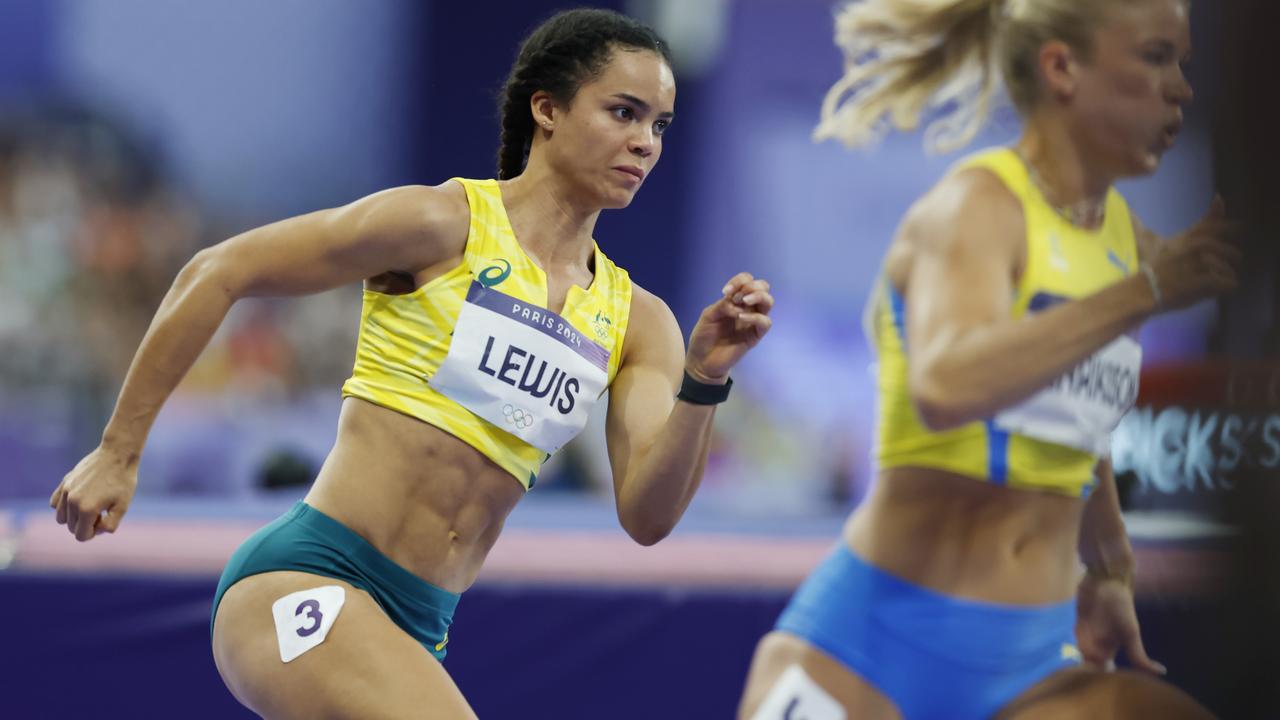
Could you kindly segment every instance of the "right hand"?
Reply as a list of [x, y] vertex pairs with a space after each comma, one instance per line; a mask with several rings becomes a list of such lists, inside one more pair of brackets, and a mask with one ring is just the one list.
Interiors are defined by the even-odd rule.
[[57, 523], [67, 525], [69, 531], [81, 542], [87, 541], [101, 533], [113, 533], [118, 527], [131, 502], [137, 483], [137, 455], [123, 453], [100, 446], [82, 460], [62, 480], [50, 498], [50, 506], [56, 510]]
[[1207, 213], [1196, 225], [1158, 246], [1155, 256], [1148, 261], [1159, 283], [1160, 301], [1157, 311], [1164, 311], [1180, 309], [1205, 299], [1231, 292], [1238, 286], [1238, 270], [1242, 257], [1240, 246], [1227, 237], [1233, 232], [1233, 225], [1226, 219], [1224, 202], [1220, 196], [1215, 196]]

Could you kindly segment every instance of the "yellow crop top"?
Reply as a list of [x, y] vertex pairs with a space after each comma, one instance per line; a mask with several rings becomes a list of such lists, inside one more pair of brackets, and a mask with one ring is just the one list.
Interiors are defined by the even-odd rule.
[[629, 318], [632, 284], [628, 274], [594, 248], [594, 279], [589, 288], [570, 287], [561, 313], [549, 312], [546, 275], [515, 240], [497, 181], [454, 179], [465, 187], [470, 210], [470, 226], [462, 264], [410, 293], [394, 296], [365, 289], [353, 376], [344, 384], [342, 393], [409, 415], [460, 438], [517, 478], [527, 490], [534, 485], [541, 462], [580, 431], [591, 408], [617, 374]]
[[[906, 305], [900, 293], [887, 282], [881, 282], [872, 306], [872, 331], [878, 355], [878, 435], [875, 456], [879, 468], [910, 466], [934, 468], [1013, 487], [1084, 496], [1093, 487], [1093, 470], [1098, 458], [1108, 452], [1111, 432], [1136, 399], [1141, 350], [1133, 335], [1122, 336], [1030, 398], [987, 419], [937, 433], [924, 428], [911, 401], [907, 384]], [[1024, 163], [1013, 150], [1002, 148], [976, 154], [958, 163], [954, 171], [980, 166], [996, 174], [1022, 204], [1026, 220], [1027, 262], [1011, 306], [1013, 318], [1040, 311], [1060, 302], [1089, 295], [1136, 272], [1138, 262], [1135, 236], [1128, 206], [1114, 187], [1107, 196], [1103, 226], [1093, 231], [1071, 225], [1051, 207], [1030, 178]]]

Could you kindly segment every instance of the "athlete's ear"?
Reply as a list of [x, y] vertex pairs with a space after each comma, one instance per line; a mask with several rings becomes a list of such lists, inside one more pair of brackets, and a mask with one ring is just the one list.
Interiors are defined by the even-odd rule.
[[546, 131], [553, 131], [562, 111], [553, 97], [545, 91], [534, 91], [530, 99], [530, 106], [534, 124]]
[[1065, 42], [1054, 40], [1044, 44], [1041, 48], [1038, 57], [1038, 69], [1044, 86], [1055, 99], [1065, 102], [1074, 97], [1078, 82], [1079, 64], [1074, 52]]

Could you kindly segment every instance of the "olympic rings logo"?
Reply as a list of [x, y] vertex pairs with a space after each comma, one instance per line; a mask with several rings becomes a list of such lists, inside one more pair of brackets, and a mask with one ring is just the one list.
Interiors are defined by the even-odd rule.
[[510, 403], [503, 406], [503, 413], [507, 421], [517, 427], [526, 428], [533, 426], [534, 418], [531, 413], [521, 408], [513, 407]]

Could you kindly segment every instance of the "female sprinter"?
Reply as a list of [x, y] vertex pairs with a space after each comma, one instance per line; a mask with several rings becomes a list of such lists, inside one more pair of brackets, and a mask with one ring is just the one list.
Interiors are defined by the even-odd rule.
[[526, 39], [504, 89], [499, 181], [455, 179], [435, 187], [403, 187], [247, 232], [197, 254], [175, 280], [135, 358], [100, 446], [64, 478], [50, 502], [79, 541], [117, 529], [135, 491], [137, 461], [158, 410], [238, 298], [315, 293], [364, 278], [364, 302], [354, 372], [346, 384], [337, 441], [304, 501], [247, 540], [230, 559], [214, 599], [213, 653], [230, 692], [250, 709], [269, 718], [471, 718], [474, 713], [440, 664], [458, 595], [471, 585], [513, 506], [535, 482], [541, 462], [580, 431], [594, 402], [610, 388], [607, 428], [619, 520], [637, 543], [655, 544], [670, 532], [699, 486], [715, 405], [728, 395], [728, 371], [770, 328], [768, 284], [743, 273], [732, 279], [692, 332], [687, 355], [676, 319], [662, 301], [633, 284], [597, 247], [592, 234], [601, 209], [626, 207], [660, 157], [664, 132], [672, 119], [675, 88], [665, 45], [650, 28], [610, 11], [572, 11], [550, 18]]
[[836, 36], [848, 59], [847, 74], [829, 94], [817, 134], [857, 145], [873, 139], [888, 115], [899, 129], [914, 126], [924, 110], [946, 114], [927, 137], [937, 146], [962, 144], [980, 129], [999, 74], [1025, 124], [1015, 146], [990, 150], [963, 160], [909, 210], [886, 256], [869, 317], [878, 354], [879, 426], [876, 488], [849, 520], [837, 548], [798, 590], [773, 631], [758, 646], [740, 709], [743, 718], [1077, 718], [1194, 718], [1208, 714], [1184, 693], [1144, 673], [1106, 671], [1120, 649], [1138, 671], [1164, 672], [1144, 653], [1133, 605], [1133, 558], [1121, 519], [1108, 453], [1110, 432], [1135, 400], [1141, 350], [1131, 335], [1144, 319], [1233, 289], [1238, 252], [1225, 240], [1220, 200], [1196, 227], [1164, 243], [1142, 227], [1112, 185], [1119, 178], [1151, 174], [1173, 142], [1192, 92], [1181, 68], [1189, 52], [1188, 7], [1182, 0], [867, 0], [841, 10]]

